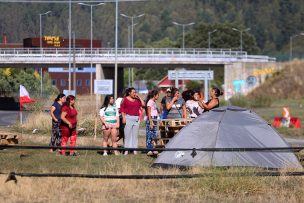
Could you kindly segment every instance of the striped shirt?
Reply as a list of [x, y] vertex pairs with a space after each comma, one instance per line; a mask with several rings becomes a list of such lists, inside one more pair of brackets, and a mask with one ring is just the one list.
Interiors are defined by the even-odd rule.
[[105, 107], [99, 110], [101, 111], [99, 113], [101, 118], [102, 117], [106, 123], [112, 124], [116, 124], [117, 122], [117, 118], [119, 115], [118, 110], [115, 105], [111, 106], [110, 104], [106, 109]]

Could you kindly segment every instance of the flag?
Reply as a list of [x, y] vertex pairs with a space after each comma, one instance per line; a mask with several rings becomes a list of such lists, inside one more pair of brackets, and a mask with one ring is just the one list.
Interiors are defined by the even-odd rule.
[[26, 89], [23, 85], [20, 85], [20, 110], [22, 110], [22, 104], [27, 103], [29, 103], [36, 102], [30, 98], [29, 95], [28, 91]]

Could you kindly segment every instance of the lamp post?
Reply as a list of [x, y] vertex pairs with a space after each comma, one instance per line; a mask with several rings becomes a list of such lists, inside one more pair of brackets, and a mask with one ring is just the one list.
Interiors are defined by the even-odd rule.
[[293, 46], [292, 42], [293, 38], [295, 38], [299, 36], [304, 36], [304, 32], [297, 34], [291, 36], [290, 39], [290, 53], [289, 60], [292, 60], [293, 55], [292, 51], [293, 53]]
[[190, 26], [196, 23], [193, 22], [185, 24], [178, 23], [176, 22], [172, 22], [173, 24], [178, 26], [182, 26], [183, 39], [182, 42], [182, 49], [186, 48], [185, 47], [184, 35], [184, 31], [186, 26]]
[[132, 16], [129, 16], [125, 14], [120, 14], [121, 16], [131, 19], [131, 47], [133, 50], [134, 40], [134, 25], [135, 27], [134, 23], [134, 19], [137, 18], [143, 17], [145, 14], [136, 15]]
[[72, 12], [71, 14], [72, 10], [71, 7], [72, 5], [71, 0], [69, 0], [69, 23], [68, 27], [69, 37], [69, 51], [68, 64], [69, 66], [68, 71], [69, 69], [68, 73], [68, 77], [69, 81], [68, 80], [68, 85], [69, 95], [71, 92], [71, 41], [72, 33], [71, 29], [72, 23], [71, 24]]
[[[129, 43], [130, 46], [133, 50], [134, 46], [134, 26], [138, 23], [134, 24], [134, 20], [135, 18], [139, 18], [144, 16], [144, 14], [137, 15], [131, 16], [129, 16], [125, 14], [120, 14], [121, 16], [131, 19], [131, 37], [128, 38], [132, 41], [130, 42]], [[129, 67], [128, 72], [129, 76], [128, 78], [129, 80], [128, 84], [129, 88], [131, 86], [130, 77], [131, 74], [129, 73], [131, 72]], [[133, 82], [133, 67], [132, 69], [132, 84]], [[128, 25], [128, 31], [130, 30]]]
[[51, 13], [51, 11], [47, 11], [47, 12], [40, 14], [39, 13], [40, 27], [40, 50], [42, 54], [42, 46], [43, 48], [42, 41], [42, 17], [43, 15], [47, 15], [47, 14]]
[[115, 80], [114, 89], [114, 95], [115, 99], [117, 98], [118, 88], [118, 65], [117, 60], [118, 44], [118, 0], [115, 0], [115, 61], [114, 76]]
[[243, 32], [247, 32], [247, 31], [251, 30], [251, 28], [247, 28], [243, 30], [240, 30], [236, 28], [232, 28], [232, 30], [239, 32], [240, 32], [240, 50], [242, 54], [243, 48]]
[[86, 6], [90, 7], [90, 46], [91, 58], [90, 62], [91, 60], [90, 67], [90, 93], [92, 97], [93, 93], [93, 69], [92, 71], [93, 66], [92, 62], [93, 46], [93, 41], [92, 43], [93, 39], [93, 7], [99, 6], [100, 5], [104, 5], [104, 3], [93, 4], [79, 3], [78, 3], [79, 5]]
[[208, 47], [209, 51], [211, 47], [211, 34], [212, 34], [218, 30], [216, 28], [215, 30], [208, 32]]
[[[51, 11], [47, 11], [47, 12], [40, 14], [39, 14], [40, 30], [40, 52], [42, 56], [43, 51], [42, 46], [43, 48], [42, 41], [42, 16], [51, 13]], [[43, 70], [41, 66], [40, 73], [40, 81], [41, 85], [40, 83], [41, 87], [40, 96], [42, 96], [43, 84]]]

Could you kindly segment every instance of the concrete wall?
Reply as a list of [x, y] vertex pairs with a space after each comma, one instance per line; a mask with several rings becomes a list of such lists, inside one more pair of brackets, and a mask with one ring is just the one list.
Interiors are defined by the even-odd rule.
[[249, 63], [238, 62], [234, 63], [225, 64], [225, 76], [224, 83], [225, 98], [226, 100], [236, 94], [241, 94], [245, 95], [261, 84], [269, 77], [274, 73], [282, 68], [280, 63], [273, 62], [269, 62]]
[[[114, 77], [115, 71], [114, 67], [100, 66], [102, 65], [98, 64], [96, 66], [96, 78], [97, 80], [108, 79], [112, 79], [113, 81], [113, 91], [115, 90], [114, 83], [115, 85]], [[123, 90], [124, 79], [123, 72], [123, 67], [118, 67], [118, 94], [122, 92]], [[99, 67], [103, 70], [98, 70], [98, 68]], [[113, 93], [114, 95], [114, 92]]]

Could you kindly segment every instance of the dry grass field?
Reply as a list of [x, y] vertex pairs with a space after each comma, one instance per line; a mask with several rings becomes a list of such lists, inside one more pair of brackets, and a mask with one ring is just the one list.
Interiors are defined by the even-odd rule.
[[303, 178], [237, 178], [215, 177], [194, 179], [176, 180], [110, 180], [70, 178], [18, 178], [18, 184], [12, 182], [4, 183], [6, 176], [0, 176], [0, 181], [2, 184], [0, 191], [0, 198], [1, 202], [283, 202], [303, 202]]
[[[9, 149], [0, 151], [0, 172], [7, 174], [0, 174], [0, 202], [232, 202], [304, 202], [304, 177], [299, 176], [293, 177], [269, 177], [237, 176], [240, 174], [253, 172], [259, 169], [237, 168], [193, 168], [186, 171], [175, 169], [157, 169], [149, 167], [155, 159], [144, 154], [123, 156], [102, 156], [95, 151], [80, 151], [80, 157], [58, 156], [45, 150], [18, 150]], [[8, 173], [12, 171], [22, 173], [66, 173], [126, 175], [154, 175], [211, 174], [210, 176], [190, 179], [140, 180], [73, 178], [46, 177], [42, 178], [32, 177], [18, 177], [17, 185], [12, 181], [5, 183]], [[18, 132], [20, 136], [20, 145], [48, 145], [51, 126], [50, 115], [46, 112], [38, 112], [30, 114], [23, 126], [17, 125], [10, 129], [4, 130]], [[101, 132], [99, 122], [96, 116], [95, 98], [87, 97], [77, 97], [77, 103], [79, 127], [86, 128], [86, 133], [78, 137], [77, 146], [99, 146], [101, 142]], [[282, 107], [288, 106], [292, 116], [298, 117], [304, 122], [304, 100], [301, 92], [298, 88], [293, 94], [297, 95], [298, 99], [282, 99], [273, 101], [271, 107], [254, 109], [254, 111], [271, 124], [274, 116], [282, 116]], [[299, 129], [287, 128], [278, 129], [279, 133], [295, 138], [304, 138], [303, 127]], [[143, 133], [140, 137], [140, 146], [145, 147], [145, 138]], [[272, 89], [265, 88], [270, 93], [281, 86], [276, 84]], [[93, 135], [95, 124], [97, 128], [97, 139], [94, 139]], [[38, 134], [30, 134], [34, 128], [40, 129]], [[296, 67], [300, 67], [299, 62], [294, 62]], [[299, 83], [298, 77], [294, 80]], [[304, 152], [298, 156], [303, 157]], [[290, 98], [289, 94], [286, 98]]]
[[[246, 172], [252, 172], [258, 169], [234, 168], [193, 168], [187, 171], [181, 171], [177, 169], [157, 169], [149, 167], [154, 162], [154, 158], [148, 157], [144, 154], [123, 156], [124, 155], [104, 157], [94, 151], [80, 151], [81, 156], [75, 157], [57, 156], [47, 150], [18, 150], [8, 149], [0, 151], [0, 172], [7, 172], [55, 173], [109, 174], [114, 175], [143, 175], [148, 174], [153, 175], [186, 174], [209, 173], [213, 175], [206, 177], [187, 179], [151, 180], [124, 180], [77, 178], [63, 178], [49, 177], [45, 178], [29, 177], [17, 177], [17, 185], [12, 181], [5, 183], [7, 175], [0, 175], [0, 202], [117, 202], [267, 202], [304, 202], [304, 177], [238, 177], [238, 174]], [[49, 138], [47, 135], [37, 135], [23, 134], [21, 138], [21, 144], [26, 145], [47, 145]], [[77, 146], [94, 146], [99, 145], [101, 141], [100, 135], [95, 141], [93, 137], [78, 137]], [[141, 136], [139, 145], [144, 146], [144, 136]], [[229, 174], [234, 173], [235, 177]]]

